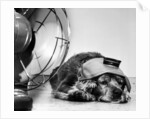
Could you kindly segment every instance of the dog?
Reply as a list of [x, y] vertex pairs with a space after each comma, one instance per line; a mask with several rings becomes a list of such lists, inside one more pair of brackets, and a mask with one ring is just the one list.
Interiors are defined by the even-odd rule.
[[50, 76], [50, 82], [52, 89], [52, 93], [55, 98], [72, 101], [96, 101], [103, 102], [120, 103], [124, 103], [128, 102], [131, 98], [129, 95], [131, 88], [131, 87], [130, 83], [128, 79], [119, 68], [110, 64], [107, 65], [103, 64], [102, 60], [106, 59], [105, 58], [102, 54], [95, 52], [83, 52], [85, 53], [80, 53], [73, 56], [69, 59], [65, 63], [58, 67], [53, 70]]

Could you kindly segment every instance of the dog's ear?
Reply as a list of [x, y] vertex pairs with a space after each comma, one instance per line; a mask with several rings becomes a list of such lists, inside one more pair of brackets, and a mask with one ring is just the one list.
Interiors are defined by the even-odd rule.
[[123, 78], [125, 79], [125, 81], [127, 88], [128, 92], [132, 91], [131, 90], [131, 85], [129, 81], [128, 77]]

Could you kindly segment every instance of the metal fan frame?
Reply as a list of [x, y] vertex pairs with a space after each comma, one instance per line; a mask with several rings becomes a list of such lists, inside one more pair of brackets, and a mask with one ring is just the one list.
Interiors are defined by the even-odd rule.
[[[58, 43], [59, 40], [61, 40], [62, 46], [59, 52], [58, 57], [62, 58], [61, 59], [61, 61], [59, 65], [61, 68], [62, 63], [63, 63], [68, 52], [68, 50], [70, 42], [69, 36], [70, 32], [69, 34], [70, 31], [68, 31], [68, 38], [66, 39], [64, 35], [67, 35], [65, 34], [64, 33], [64, 29], [63, 25], [61, 21], [61, 19], [57, 14], [56, 9], [58, 9], [62, 10], [65, 16], [67, 21], [67, 26], [68, 24], [67, 28], [69, 28], [66, 30], [70, 30], [70, 26], [68, 25], [70, 25], [68, 20], [68, 16], [65, 8], [43, 8], [45, 9], [49, 9], [49, 11], [47, 15], [45, 17], [42, 22], [36, 21], [36, 22], [40, 24], [40, 25], [34, 33], [36, 34], [41, 27], [42, 26], [43, 26], [45, 21], [50, 14], [51, 13], [53, 13], [55, 15], [57, 22], [57, 23], [60, 27], [61, 33], [61, 37], [56, 37], [56, 41], [55, 46], [53, 50], [53, 52], [47, 63], [44, 67], [45, 68], [41, 68], [39, 61], [38, 63], [41, 70], [38, 74], [34, 74], [34, 75], [31, 79], [30, 76], [26, 70], [26, 69], [20, 57], [20, 62], [28, 78], [28, 80], [24, 82], [16, 83], [14, 84], [17, 85], [26, 85], [27, 82], [31, 82], [29, 83], [31, 84], [26, 86], [31, 87], [27, 89], [27, 91], [35, 89], [46, 83], [51, 78], [55, 75], [55, 74], [51, 77], [50, 77], [47, 79], [46, 80], [43, 74], [43, 72], [44, 72], [52, 67], [50, 65], [48, 68], [48, 66], [50, 63], [55, 53]], [[26, 8], [24, 12], [24, 8], [20, 8], [22, 12], [22, 15], [26, 16], [29, 20], [31, 18], [34, 13], [34, 12], [36, 9], [29, 13], [30, 8]], [[43, 76], [43, 80], [40, 81], [42, 82], [39, 82], [33, 81], [39, 76], [41, 75]], [[34, 52], [35, 57], [36, 56], [38, 62], [38, 55], [37, 57], [36, 52]], [[32, 85], [31, 83], [32, 81]], [[57, 71], [56, 72], [57, 74]]]

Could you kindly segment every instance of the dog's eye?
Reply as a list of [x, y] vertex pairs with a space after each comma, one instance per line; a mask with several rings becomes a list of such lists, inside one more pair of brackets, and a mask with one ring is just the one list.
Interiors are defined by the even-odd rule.
[[110, 76], [105, 74], [106, 75], [103, 75], [100, 77], [101, 79], [109, 82], [111, 80]]
[[124, 82], [122, 78], [121, 77], [117, 78], [119, 77], [116, 78], [118, 83], [121, 84], [125, 83]]
[[110, 76], [107, 76], [107, 74], [104, 78], [105, 80], [110, 81]]
[[107, 81], [103, 81], [99, 83], [102, 83], [100, 84], [107, 85]]
[[122, 80], [118, 80], [118, 82], [121, 86], [123, 83], [123, 81]]

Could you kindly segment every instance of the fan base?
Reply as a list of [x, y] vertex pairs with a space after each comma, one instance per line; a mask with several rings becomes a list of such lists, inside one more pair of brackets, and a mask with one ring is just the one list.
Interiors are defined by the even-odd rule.
[[14, 111], [31, 111], [32, 110], [32, 106], [33, 100], [32, 98], [28, 96], [27, 92], [20, 89], [15, 89], [14, 92]]

